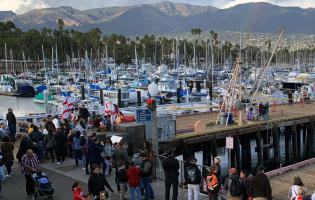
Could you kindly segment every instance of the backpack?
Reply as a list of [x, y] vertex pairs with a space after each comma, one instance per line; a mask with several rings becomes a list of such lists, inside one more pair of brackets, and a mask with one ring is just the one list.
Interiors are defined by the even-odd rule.
[[242, 188], [241, 183], [238, 177], [231, 177], [230, 180], [231, 180], [231, 184], [229, 188], [230, 195], [233, 197], [236, 197], [241, 196], [242, 192]]

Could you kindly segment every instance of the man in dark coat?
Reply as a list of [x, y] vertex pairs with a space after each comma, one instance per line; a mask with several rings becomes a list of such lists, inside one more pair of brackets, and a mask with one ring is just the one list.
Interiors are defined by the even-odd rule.
[[13, 112], [13, 110], [14, 109], [10, 108], [9, 107], [8, 112], [6, 116], [7, 122], [8, 120], [8, 124], [10, 135], [10, 137], [14, 140], [15, 140], [16, 130], [16, 118]]
[[167, 153], [168, 157], [163, 161], [163, 167], [165, 174], [165, 199], [168, 200], [169, 200], [170, 195], [170, 191], [171, 185], [173, 188], [173, 195], [172, 200], [177, 200], [178, 192], [178, 188], [179, 164], [178, 160], [174, 158], [172, 150], [168, 150]]
[[20, 143], [20, 147], [18, 151], [16, 156], [19, 161], [20, 163], [21, 161], [21, 159], [23, 155], [25, 155], [28, 149], [33, 149], [33, 142], [29, 137], [27, 133], [24, 133], [22, 137], [22, 139]]
[[270, 200], [272, 200], [272, 192], [269, 180], [267, 176], [267, 175], [264, 174], [264, 168], [263, 166], [259, 166], [257, 170], [257, 174], [256, 175], [252, 180], [252, 182], [250, 186], [250, 194], [254, 200], [256, 199], [254, 198], [260, 198]]
[[90, 114], [88, 110], [85, 106], [84, 104], [80, 107], [79, 112], [80, 115], [84, 120], [86, 124], [88, 121], [88, 117], [90, 117]]

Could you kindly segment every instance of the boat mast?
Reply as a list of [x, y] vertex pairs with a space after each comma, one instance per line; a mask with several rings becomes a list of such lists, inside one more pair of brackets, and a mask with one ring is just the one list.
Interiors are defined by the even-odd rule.
[[7, 53], [7, 45], [5, 42], [5, 60], [6, 70], [6, 74], [8, 74], [8, 66]]
[[137, 52], [136, 43], [135, 45], [135, 60], [137, 75], [137, 80], [139, 84], [139, 72], [138, 61]]

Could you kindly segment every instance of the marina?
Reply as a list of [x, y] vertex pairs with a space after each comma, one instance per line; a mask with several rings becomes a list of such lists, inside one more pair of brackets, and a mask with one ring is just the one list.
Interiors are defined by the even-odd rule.
[[[38, 6], [38, 2], [25, 3], [14, 12], [0, 11], [0, 197], [2, 187], [11, 194], [15, 187], [6, 188], [13, 167], [13, 181], [25, 178], [27, 199], [34, 200], [43, 197], [64, 200], [54, 191], [63, 191], [58, 182], [56, 189], [44, 171], [65, 182], [75, 181], [69, 191], [75, 200], [131, 199], [163, 199], [214, 200], [315, 200], [315, 33], [311, 22], [315, 13], [315, 9], [288, 7], [297, 3], [281, 1], [264, 2], [234, 1], [230, 0], [201, 3], [197, 0], [191, 5], [184, 0], [133, 5], [119, 0], [115, 3], [104, 3], [115, 7], [93, 8], [78, 0], [81, 7], [63, 2], [61, 7], [56, 7], [46, 0], [42, 0]], [[22, 172], [15, 176], [19, 166]], [[313, 5], [303, 2], [303, 6]], [[5, 199], [10, 199], [5, 192]]]

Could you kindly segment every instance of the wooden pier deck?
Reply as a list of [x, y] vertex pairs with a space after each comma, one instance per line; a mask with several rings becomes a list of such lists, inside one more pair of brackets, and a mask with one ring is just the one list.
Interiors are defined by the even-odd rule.
[[[178, 131], [181, 132], [181, 130], [188, 130], [184, 133], [178, 134], [176, 138], [188, 138], [196, 136], [196, 135], [193, 131], [193, 127], [195, 123], [199, 120], [205, 123], [207, 127], [205, 132], [197, 135], [207, 135], [215, 134], [220, 132], [231, 131], [236, 130], [242, 128], [256, 128], [259, 126], [263, 126], [267, 121], [260, 120], [246, 121], [244, 125], [240, 126], [236, 124], [227, 126], [227, 127], [220, 125], [215, 126], [216, 118], [217, 120], [218, 113], [206, 113], [204, 114], [185, 116], [178, 117], [176, 121], [176, 126]], [[314, 102], [311, 104], [304, 104], [303, 107], [301, 103], [293, 104], [295, 105], [290, 107], [287, 105], [280, 105], [276, 106], [276, 111], [272, 112], [271, 106], [269, 111], [270, 117], [269, 124], [276, 123], [282, 123], [287, 121], [300, 120], [304, 118], [311, 118], [315, 117], [315, 104]], [[233, 120], [237, 122], [237, 117]], [[245, 114], [243, 113], [243, 119]]]
[[315, 164], [311, 164], [313, 165], [303, 167], [298, 169], [286, 172], [283, 174], [271, 177], [270, 180], [271, 185], [272, 189], [272, 195], [274, 200], [283, 200], [288, 199], [288, 192], [293, 183], [293, 179], [295, 176], [299, 176], [302, 180], [305, 186], [305, 190], [306, 190], [308, 195], [311, 195], [315, 190]]

